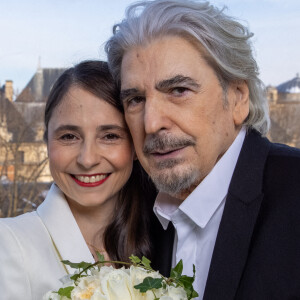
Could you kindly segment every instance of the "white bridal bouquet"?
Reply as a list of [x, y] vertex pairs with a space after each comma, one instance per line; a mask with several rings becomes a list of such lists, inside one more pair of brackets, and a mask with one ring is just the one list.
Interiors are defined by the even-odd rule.
[[[151, 268], [149, 260], [144, 257], [141, 259], [133, 255], [130, 257], [131, 263], [118, 262], [112, 261], [105, 261], [103, 255], [97, 253], [98, 257], [98, 261], [93, 264], [84, 262], [78, 263], [73, 263], [69, 261], [61, 261], [65, 264], [77, 270], [72, 276], [67, 276], [62, 279], [63, 287], [56, 291], [49, 291], [43, 298], [43, 300], [86, 300], [84, 299], [97, 300], [188, 300], [199, 296], [193, 288], [192, 284], [195, 278], [195, 267], [193, 267], [194, 277], [189, 277], [182, 274], [183, 265], [181, 260], [171, 271], [171, 275], [168, 279]], [[130, 266], [127, 268], [123, 267], [118, 270], [111, 266], [103, 265], [106, 263], [116, 263]]]

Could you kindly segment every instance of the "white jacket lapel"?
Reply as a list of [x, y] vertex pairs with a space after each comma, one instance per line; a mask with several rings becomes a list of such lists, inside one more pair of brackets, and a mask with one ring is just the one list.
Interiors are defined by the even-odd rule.
[[[44, 202], [38, 207], [37, 212], [48, 230], [57, 249], [59, 256], [64, 260], [68, 260], [72, 262], [79, 262], [84, 261], [93, 263], [94, 260], [84, 239], [74, 217], [64, 196], [60, 189], [54, 184], [53, 184], [50, 189]], [[73, 273], [73, 269], [68, 266], [67, 267], [68, 272]]]

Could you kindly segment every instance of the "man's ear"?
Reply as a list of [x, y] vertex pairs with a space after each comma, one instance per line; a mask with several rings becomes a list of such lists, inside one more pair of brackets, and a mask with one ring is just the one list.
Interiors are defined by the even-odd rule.
[[239, 126], [243, 124], [249, 113], [249, 104], [250, 106], [249, 97], [249, 90], [247, 82], [244, 80], [231, 84], [234, 92], [233, 113], [233, 118], [235, 126]]

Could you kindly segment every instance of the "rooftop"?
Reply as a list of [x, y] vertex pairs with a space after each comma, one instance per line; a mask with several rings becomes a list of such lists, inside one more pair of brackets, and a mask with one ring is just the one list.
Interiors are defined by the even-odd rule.
[[17, 96], [16, 102], [46, 102], [52, 87], [57, 78], [66, 70], [62, 68], [38, 68], [37, 72], [33, 76], [27, 85], [22, 91], [18, 97]]
[[300, 95], [300, 79], [299, 74], [296, 74], [296, 77], [292, 79], [277, 86], [277, 89], [279, 93], [287, 93], [292, 94], [299, 93]]

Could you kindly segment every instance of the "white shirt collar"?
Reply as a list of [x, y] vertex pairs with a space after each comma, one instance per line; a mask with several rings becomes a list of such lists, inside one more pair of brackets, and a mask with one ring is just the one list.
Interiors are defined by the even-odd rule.
[[170, 220], [171, 222], [171, 217], [178, 209], [178, 208], [182, 202], [182, 201], [167, 194], [163, 193], [159, 193], [155, 201], [154, 206], [154, 212], [159, 220], [164, 229], [166, 230]]
[[163, 193], [159, 193], [154, 205], [154, 211], [158, 218], [164, 229], [166, 229], [172, 217], [181, 213], [176, 210], [178, 209], [191, 219], [196, 224], [202, 228], [204, 228], [213, 216], [215, 212], [227, 195], [229, 186], [246, 133], [246, 129], [242, 128], [232, 144], [222, 157], [217, 163], [211, 171], [189, 196], [180, 204], [179, 200]]

